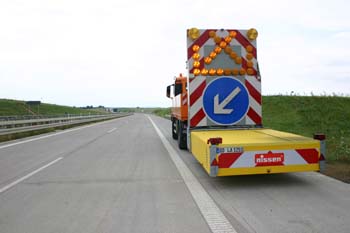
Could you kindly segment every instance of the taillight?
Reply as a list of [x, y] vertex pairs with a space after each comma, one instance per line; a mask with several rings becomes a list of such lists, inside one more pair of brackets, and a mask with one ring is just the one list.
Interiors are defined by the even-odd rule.
[[215, 145], [222, 144], [222, 138], [221, 137], [218, 137], [214, 138], [210, 138], [207, 140], [207, 144]]

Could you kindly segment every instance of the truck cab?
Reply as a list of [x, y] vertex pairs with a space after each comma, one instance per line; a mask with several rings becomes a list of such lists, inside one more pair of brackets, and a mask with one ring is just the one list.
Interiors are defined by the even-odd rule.
[[174, 84], [167, 86], [167, 94], [166, 92], [167, 97], [172, 99], [171, 117], [172, 127], [172, 138], [178, 140], [178, 144], [180, 149], [187, 149], [187, 131], [188, 109], [187, 84], [187, 77], [183, 77], [181, 73], [177, 78], [176, 76]]

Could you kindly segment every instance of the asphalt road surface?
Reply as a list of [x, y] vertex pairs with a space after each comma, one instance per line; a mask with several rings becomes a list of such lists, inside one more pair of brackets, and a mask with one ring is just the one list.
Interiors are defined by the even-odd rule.
[[175, 141], [171, 138], [170, 121], [154, 116], [136, 114], [131, 116], [77, 128], [0, 144], [0, 233], [51, 233], [164, 232], [269, 232], [289, 232], [293, 233], [306, 232], [350, 232], [350, 186], [346, 184], [315, 172], [286, 174], [245, 176], [210, 178], [189, 152], [179, 150]]

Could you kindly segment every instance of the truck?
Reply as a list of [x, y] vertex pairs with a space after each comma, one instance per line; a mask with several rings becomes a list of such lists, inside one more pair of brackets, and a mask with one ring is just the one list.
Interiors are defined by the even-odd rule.
[[187, 32], [187, 77], [181, 74], [175, 78], [174, 83], [166, 87], [166, 96], [172, 99], [171, 118], [171, 127], [173, 139], [177, 140], [179, 149], [188, 149], [211, 177], [254, 174], [264, 174], [309, 171], [318, 171], [324, 168], [325, 146], [325, 135], [317, 134], [312, 138], [262, 127], [262, 108], [261, 79], [257, 57], [257, 43], [258, 31], [253, 28], [245, 30], [233, 29], [207, 29], [189, 28]]

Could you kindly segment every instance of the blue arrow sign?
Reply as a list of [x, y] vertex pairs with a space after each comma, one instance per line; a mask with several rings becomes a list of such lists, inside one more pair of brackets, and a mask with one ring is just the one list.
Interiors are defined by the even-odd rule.
[[241, 120], [246, 114], [248, 110], [249, 106], [249, 94], [246, 88], [238, 79], [230, 77], [221, 77], [216, 79], [215, 79], [209, 83], [204, 91], [203, 98], [203, 104], [204, 110], [207, 116], [214, 122], [218, 124], [225, 125], [230, 125], [235, 123]]

